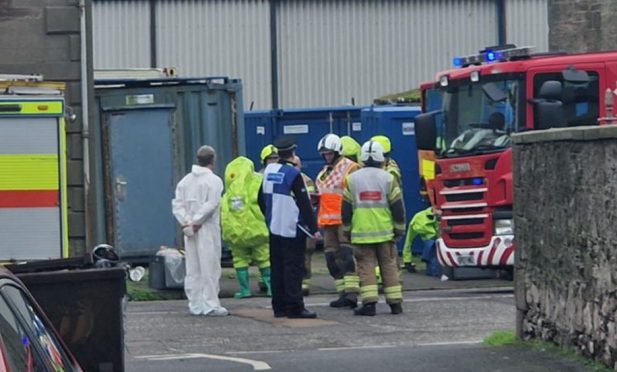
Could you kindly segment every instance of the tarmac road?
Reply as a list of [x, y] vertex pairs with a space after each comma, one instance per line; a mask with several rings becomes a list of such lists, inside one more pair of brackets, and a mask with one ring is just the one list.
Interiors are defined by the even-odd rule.
[[513, 330], [515, 315], [514, 301], [511, 289], [494, 287], [481, 289], [455, 289], [424, 291], [409, 291], [405, 293], [404, 314], [391, 315], [385, 302], [378, 305], [378, 315], [374, 317], [354, 317], [350, 310], [328, 308], [328, 302], [334, 297], [328, 294], [312, 295], [306, 298], [307, 307], [318, 312], [320, 318], [312, 320], [273, 318], [268, 298], [258, 297], [238, 300], [230, 298], [223, 299], [223, 304], [231, 311], [231, 316], [220, 318], [188, 315], [186, 301], [169, 301], [129, 303], [127, 311], [126, 358], [126, 371], [240, 371], [263, 370], [288, 371], [586, 371], [583, 366], [550, 354], [519, 347], [489, 347], [481, 344], [482, 339], [498, 330]]

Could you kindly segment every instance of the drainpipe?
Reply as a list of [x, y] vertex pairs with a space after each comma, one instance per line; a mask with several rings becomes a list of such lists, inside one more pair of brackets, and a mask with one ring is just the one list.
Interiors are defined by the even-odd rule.
[[157, 58], [157, 49], [156, 40], [157, 42], [156, 33], [156, 0], [149, 0], [150, 22], [150, 68], [156, 68], [158, 63]]
[[507, 43], [506, 38], [506, 19], [505, 0], [496, 0], [497, 23], [497, 27], [498, 45], [504, 45]]
[[278, 0], [270, 0], [269, 4], [270, 6], [270, 37], [271, 59], [271, 89], [272, 109], [276, 111], [279, 107], [278, 98], [278, 59], [277, 36], [277, 15], [276, 11]]
[[80, 16], [80, 42], [81, 56], [80, 60], [81, 70], [81, 87], [82, 123], [83, 164], [84, 182], [84, 199], [85, 210], [84, 217], [86, 220], [86, 244], [88, 244], [88, 226], [91, 226], [89, 215], [89, 203], [90, 177], [89, 144], [89, 116], [88, 93], [88, 77], [87, 28], [86, 21], [87, 15], [86, 0], [79, 0]]

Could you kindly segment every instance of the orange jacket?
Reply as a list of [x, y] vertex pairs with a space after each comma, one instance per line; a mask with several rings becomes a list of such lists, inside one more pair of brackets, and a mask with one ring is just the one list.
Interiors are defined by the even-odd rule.
[[340, 157], [333, 166], [326, 166], [318, 175], [315, 182], [319, 193], [319, 210], [317, 218], [319, 227], [338, 225], [342, 225], [342, 206], [343, 194], [346, 184], [345, 180], [347, 175], [358, 168], [358, 164], [344, 157]]

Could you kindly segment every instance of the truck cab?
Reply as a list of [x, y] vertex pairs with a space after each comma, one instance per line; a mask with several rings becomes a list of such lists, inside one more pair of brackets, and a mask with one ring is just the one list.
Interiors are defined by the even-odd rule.
[[511, 135], [522, 131], [588, 125], [610, 122], [613, 89], [617, 78], [617, 52], [608, 52], [577, 54], [533, 54], [530, 48], [509, 45], [486, 48], [475, 55], [454, 58], [455, 69], [437, 73], [434, 82], [422, 84], [423, 113], [416, 118], [416, 139], [418, 150], [434, 154], [434, 178], [426, 182], [432, 204], [440, 213], [440, 237], [436, 243], [438, 258], [442, 266], [453, 267], [511, 268], [514, 263], [514, 244]]

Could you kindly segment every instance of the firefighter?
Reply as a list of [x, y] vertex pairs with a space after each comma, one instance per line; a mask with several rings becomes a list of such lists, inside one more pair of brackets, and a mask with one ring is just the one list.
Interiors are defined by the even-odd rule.
[[[306, 244], [304, 267], [305, 271], [302, 284], [302, 290], [303, 296], [308, 296], [310, 293], [310, 288], [312, 273], [311, 267], [313, 254], [316, 248], [317, 241], [315, 239], [307, 237]], [[319, 202], [314, 181], [307, 175], [301, 171], [302, 166], [301, 158], [296, 154], [294, 161], [295, 165], [301, 172], [301, 175], [305, 183], [307, 192], [309, 193], [309, 197], [314, 211], [316, 212]]]
[[379, 142], [382, 146], [384, 150], [385, 161], [383, 166], [385, 170], [392, 174], [396, 179], [402, 190], [402, 178], [400, 169], [396, 161], [391, 158], [391, 150], [392, 148], [390, 139], [386, 136], [382, 135], [376, 135], [371, 138], [371, 140]]
[[347, 158], [357, 163], [358, 163], [358, 156], [361, 147], [352, 137], [348, 136], [342, 136], [341, 139], [342, 147], [343, 145], [342, 155]]
[[362, 145], [360, 159], [365, 167], [348, 176], [344, 196], [342, 209], [343, 231], [352, 243], [360, 277], [362, 307], [354, 310], [354, 315], [372, 316], [376, 314], [376, 304], [379, 298], [378, 286], [374, 268], [377, 262], [383, 275], [383, 288], [386, 300], [390, 307], [392, 314], [402, 314], [402, 286], [399, 280], [398, 257], [395, 242], [403, 237], [405, 225], [405, 210], [400, 187], [395, 177], [381, 168], [386, 160], [383, 148], [379, 142], [371, 140]]
[[240, 291], [235, 294], [234, 298], [242, 298], [251, 297], [249, 281], [249, 264], [254, 263], [258, 266], [267, 294], [271, 296], [270, 279], [270, 268], [268, 238], [268, 232], [264, 216], [260, 211], [257, 199], [260, 186], [263, 178], [262, 174], [255, 172], [253, 163], [249, 158], [239, 156], [228, 164], [225, 171], [225, 194], [223, 195], [221, 208], [222, 220], [223, 240], [229, 245], [233, 258], [233, 267], [235, 268]]
[[415, 266], [412, 262], [412, 245], [416, 236], [419, 236], [423, 241], [434, 240], [437, 238], [438, 232], [438, 222], [434, 215], [433, 208], [429, 207], [417, 213], [416, 213], [409, 224], [403, 249], [402, 256], [405, 269], [409, 272], [415, 272]]
[[262, 165], [261, 170], [260, 168], [259, 173], [263, 173], [266, 166], [271, 163], [276, 163], [279, 159], [278, 152], [277, 148], [273, 145], [271, 144], [267, 144], [262, 150], [260, 154], [260, 158]]
[[[402, 191], [402, 178], [400, 169], [398, 165], [395, 160], [391, 158], [390, 154], [392, 148], [390, 139], [384, 135], [375, 135], [370, 139], [379, 143], [380, 143], [384, 151], [385, 162], [384, 162], [383, 166], [386, 171], [394, 176]], [[378, 265], [374, 270], [381, 285], [382, 281], [380, 270]]]
[[335, 282], [336, 289], [339, 294], [339, 299], [330, 302], [330, 306], [337, 308], [346, 307], [355, 308], [357, 304], [357, 297], [359, 290], [359, 279], [356, 273], [355, 262], [353, 256], [353, 251], [348, 241], [343, 236], [341, 226], [341, 208], [346, 176], [359, 168], [358, 164], [342, 156], [342, 144], [339, 136], [332, 134], [327, 134], [319, 141], [317, 149], [324, 159], [326, 164], [315, 180], [319, 196], [318, 226], [323, 229], [324, 249], [327, 267]]

